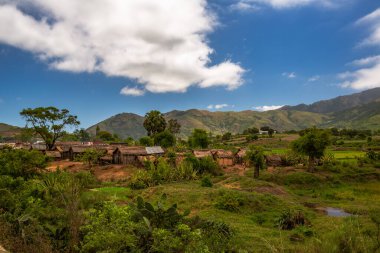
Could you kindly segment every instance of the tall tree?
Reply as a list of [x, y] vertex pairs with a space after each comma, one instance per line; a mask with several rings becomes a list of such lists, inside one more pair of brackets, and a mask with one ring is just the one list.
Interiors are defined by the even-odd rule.
[[207, 148], [210, 142], [209, 137], [206, 131], [201, 129], [194, 129], [191, 136], [189, 138], [189, 145], [194, 148]]
[[167, 127], [168, 131], [175, 135], [176, 134], [180, 133], [180, 130], [181, 126], [179, 122], [175, 119], [171, 119], [168, 121], [168, 125]]
[[83, 142], [90, 141], [91, 138], [89, 133], [83, 128], [79, 129], [81, 130], [76, 130], [75, 129], [74, 134], [79, 141]]
[[315, 168], [316, 159], [322, 158], [327, 147], [330, 143], [330, 135], [328, 131], [312, 128], [307, 131], [303, 136], [296, 140], [292, 144], [292, 148], [295, 152], [309, 157], [308, 168], [309, 166], [309, 172], [314, 172]]
[[19, 113], [26, 121], [27, 125], [31, 124], [34, 130], [45, 142], [47, 150], [53, 150], [56, 140], [64, 135], [65, 133], [64, 129], [67, 127], [77, 127], [80, 123], [76, 116], [70, 114], [69, 110], [65, 109], [58, 109], [54, 107], [40, 107], [32, 109], [30, 108], [24, 110]]
[[156, 110], [152, 110], [145, 115], [145, 119], [143, 125], [146, 130], [147, 130], [148, 136], [153, 136], [164, 131], [165, 131], [167, 124], [165, 119], [161, 112]]
[[265, 160], [264, 153], [261, 147], [258, 147], [251, 145], [247, 151], [245, 159], [246, 159], [251, 166], [254, 166], [254, 178], [258, 178], [259, 176], [260, 170], [264, 168], [265, 166]]

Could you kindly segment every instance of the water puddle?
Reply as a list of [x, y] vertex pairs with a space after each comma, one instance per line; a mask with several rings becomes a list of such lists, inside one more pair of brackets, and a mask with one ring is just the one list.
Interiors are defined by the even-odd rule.
[[335, 217], [347, 217], [353, 215], [349, 213], [348, 213], [341, 209], [329, 207], [327, 207], [326, 206], [325, 211], [328, 216]]

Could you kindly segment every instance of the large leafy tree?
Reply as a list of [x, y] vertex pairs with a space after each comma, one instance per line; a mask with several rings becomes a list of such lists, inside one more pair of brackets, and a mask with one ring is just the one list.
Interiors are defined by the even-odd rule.
[[245, 159], [249, 162], [247, 163], [254, 167], [254, 178], [258, 178], [261, 169], [265, 168], [265, 159], [263, 149], [260, 147], [258, 147], [251, 145], [248, 150], [247, 150]]
[[175, 119], [170, 119], [168, 122], [167, 130], [171, 132], [172, 134], [176, 134], [180, 133], [180, 130], [181, 126], [179, 122]]
[[189, 145], [194, 148], [207, 148], [210, 142], [209, 137], [206, 131], [201, 129], [194, 129], [191, 136], [189, 138]]
[[40, 107], [32, 109], [32, 108], [25, 109], [19, 113], [26, 121], [28, 126], [30, 123], [34, 130], [45, 142], [47, 150], [53, 150], [56, 140], [63, 136], [65, 133], [64, 129], [71, 126], [75, 127], [80, 124], [76, 116], [70, 114], [69, 110], [65, 109], [58, 109], [54, 107]]
[[91, 140], [91, 136], [90, 135], [85, 129], [82, 128], [79, 130], [74, 131], [74, 134], [78, 140], [83, 141], [81, 142], [89, 141]]
[[292, 144], [292, 148], [295, 152], [309, 157], [308, 161], [309, 172], [314, 172], [316, 160], [322, 158], [327, 147], [330, 143], [330, 135], [328, 131], [312, 128], [307, 131], [303, 136], [296, 140]]
[[154, 110], [152, 110], [145, 115], [145, 119], [143, 125], [146, 130], [147, 130], [148, 136], [153, 136], [164, 131], [165, 131], [167, 124], [165, 119], [163, 115], [160, 111]]
[[176, 141], [175, 137], [170, 131], [166, 130], [163, 132], [159, 133], [154, 136], [154, 143], [155, 145], [159, 145], [165, 148], [172, 147], [175, 145]]

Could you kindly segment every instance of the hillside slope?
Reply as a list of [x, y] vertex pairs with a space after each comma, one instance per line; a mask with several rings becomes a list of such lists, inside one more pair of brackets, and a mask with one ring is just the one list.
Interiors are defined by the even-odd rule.
[[359, 106], [378, 101], [380, 101], [380, 87], [345, 96], [340, 96], [332, 99], [319, 101], [309, 105], [303, 104], [298, 105], [294, 106], [286, 106], [280, 109], [282, 110], [289, 110], [304, 111], [318, 113], [332, 113], [342, 111]]
[[[259, 127], [264, 126], [269, 126], [281, 131], [295, 129], [301, 129], [315, 125], [318, 125], [329, 119], [329, 116], [307, 112], [287, 111], [280, 111], [282, 110], [263, 112], [252, 111], [230, 112], [212, 112], [204, 110], [199, 110], [194, 109], [185, 111], [172, 111], [164, 114], [166, 119], [177, 119], [182, 126], [180, 136], [184, 137], [189, 135], [194, 128], [198, 128], [213, 132], [215, 134], [222, 134], [226, 132], [239, 133], [251, 126]], [[101, 130], [105, 130], [118, 135], [123, 138], [130, 136], [134, 138], [139, 138], [147, 134], [143, 126], [144, 117], [138, 115], [129, 113], [122, 113], [105, 120], [89, 128], [88, 130], [91, 134], [95, 134], [96, 126], [98, 125]]]
[[7, 137], [13, 136], [20, 133], [21, 129], [18, 127], [10, 125], [4, 123], [0, 123], [0, 136]]

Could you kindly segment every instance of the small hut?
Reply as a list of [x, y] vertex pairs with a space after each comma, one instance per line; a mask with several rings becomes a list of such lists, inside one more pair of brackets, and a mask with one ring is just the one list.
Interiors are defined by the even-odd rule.
[[62, 145], [60, 146], [56, 146], [56, 150], [60, 152], [61, 154], [62, 159], [70, 159], [70, 146], [68, 145]]
[[239, 149], [235, 156], [235, 161], [237, 164], [246, 165], [245, 162], [245, 158], [247, 150], [245, 149]]
[[46, 151], [45, 154], [46, 156], [55, 161], [63, 160], [62, 159], [62, 157], [60, 152], [58, 151]]
[[145, 148], [146, 147], [142, 147], [137, 146], [133, 147], [118, 147], [113, 153], [113, 163], [118, 164], [128, 165], [141, 166], [141, 160], [142, 160], [141, 156], [143, 157], [148, 156], [148, 154]]
[[30, 149], [32, 150], [36, 150], [41, 152], [44, 153], [46, 152], [46, 145], [44, 144], [33, 144]]
[[222, 167], [226, 167], [233, 166], [234, 164], [234, 156], [232, 151], [226, 150], [215, 150], [211, 153], [213, 153], [214, 161], [215, 159], [218, 164], [218, 165]]
[[100, 162], [102, 165], [111, 164], [113, 163], [113, 154], [117, 147], [111, 146], [104, 146], [106, 147], [101, 147], [96, 149], [99, 150], [103, 152], [105, 154], [100, 158]]
[[69, 152], [69, 158], [72, 162], [73, 161], [84, 153], [87, 149], [88, 149], [92, 147], [85, 145], [87, 146], [74, 146], [70, 147]]

